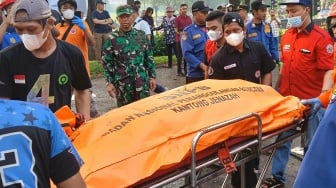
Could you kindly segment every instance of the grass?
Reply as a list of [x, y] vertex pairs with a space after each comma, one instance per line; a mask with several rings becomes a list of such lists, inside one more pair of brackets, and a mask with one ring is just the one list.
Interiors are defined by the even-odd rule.
[[[90, 65], [91, 77], [94, 79], [102, 76], [103, 68], [100, 62], [98, 61], [90, 61]], [[154, 57], [155, 66], [158, 67], [167, 66], [168, 58], [167, 56], [156, 56], [158, 57]], [[177, 57], [173, 56], [173, 62], [176, 62], [176, 58]]]

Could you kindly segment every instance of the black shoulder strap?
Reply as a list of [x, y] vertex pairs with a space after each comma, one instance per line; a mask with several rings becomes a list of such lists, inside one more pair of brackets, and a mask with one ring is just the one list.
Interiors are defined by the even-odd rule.
[[66, 40], [66, 39], [68, 35], [68, 34], [73, 26], [74, 24], [71, 23], [68, 27], [64, 34], [63, 35], [61, 40]]
[[138, 23], [143, 20], [142, 19], [141, 17], [139, 20], [133, 23], [133, 27]]

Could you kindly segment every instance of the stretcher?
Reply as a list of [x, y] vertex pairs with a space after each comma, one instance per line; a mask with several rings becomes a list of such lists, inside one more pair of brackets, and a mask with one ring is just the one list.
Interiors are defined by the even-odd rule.
[[[180, 180], [184, 177], [182, 185], [181, 182], [178, 187], [195, 187], [200, 184], [205, 183], [223, 174], [226, 174], [221, 187], [227, 187], [229, 180], [229, 174], [228, 172], [220, 161], [221, 159], [218, 155], [218, 151], [226, 147], [227, 146], [231, 155], [237, 158], [241, 152], [254, 146], [257, 146], [257, 151], [253, 153], [251, 152], [238, 160], [233, 160], [235, 166], [240, 167], [240, 173], [244, 174], [245, 168], [243, 164], [256, 158], [261, 156], [263, 154], [267, 156], [264, 165], [260, 166], [258, 180], [256, 187], [260, 187], [263, 179], [270, 164], [276, 148], [285, 142], [290, 141], [302, 135], [302, 130], [304, 123], [303, 119], [295, 121], [291, 124], [285, 127], [264, 135], [262, 133], [262, 123], [260, 116], [255, 113], [250, 113], [219, 124], [207, 127], [196, 134], [191, 144], [192, 148], [191, 157], [177, 165], [175, 169], [171, 169], [168, 171], [159, 172], [148, 178], [134, 185], [134, 187], [149, 187], [153, 188], [165, 186]], [[255, 117], [259, 122], [258, 127], [259, 127], [257, 136], [252, 136], [232, 138], [228, 140], [211, 147], [202, 153], [197, 154], [196, 152], [197, 142], [201, 136], [217, 129], [221, 128], [234, 122], [242, 120], [251, 117]], [[291, 134], [281, 138], [282, 139], [274, 138], [279, 136], [286, 131], [290, 131]], [[241, 188], [245, 187], [245, 177], [242, 174], [241, 178]], [[265, 142], [268, 144], [263, 144]]]
[[[219, 161], [223, 162], [223, 156], [218, 158], [218, 153], [228, 153], [235, 155], [252, 146], [257, 146], [257, 151], [248, 156], [235, 161], [236, 166], [257, 157], [264, 152], [272, 152], [276, 146], [301, 134], [300, 128], [305, 107], [300, 102], [298, 98], [292, 96], [284, 97], [279, 94], [270, 87], [256, 84], [241, 80], [205, 80], [176, 88], [166, 92], [146, 98], [123, 107], [112, 110], [101, 116], [86, 123], [74, 132], [71, 136], [73, 143], [82, 157], [84, 164], [81, 169], [81, 173], [88, 187], [108, 188], [113, 187], [160, 187], [183, 177], [187, 180], [185, 185], [194, 187], [217, 174], [225, 172], [219, 165]], [[293, 130], [293, 135], [266, 145], [262, 144], [267, 140], [282, 133], [287, 130]], [[215, 169], [215, 171], [201, 177], [199, 172], [202, 168]], [[232, 163], [224, 163], [225, 170], [232, 168]], [[264, 175], [265, 171], [261, 171], [260, 178]], [[241, 168], [242, 173], [245, 168]], [[221, 168], [212, 168], [217, 166]]]

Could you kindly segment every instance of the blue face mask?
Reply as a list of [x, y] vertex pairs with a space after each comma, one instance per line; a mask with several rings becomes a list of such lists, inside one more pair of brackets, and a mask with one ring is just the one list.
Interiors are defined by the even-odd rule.
[[302, 26], [303, 22], [301, 16], [297, 16], [289, 18], [288, 19], [288, 26], [291, 28], [298, 28]]

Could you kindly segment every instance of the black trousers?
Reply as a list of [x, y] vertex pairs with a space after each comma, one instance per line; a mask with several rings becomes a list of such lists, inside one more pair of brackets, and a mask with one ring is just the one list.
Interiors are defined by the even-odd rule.
[[[245, 164], [245, 175], [244, 173], [245, 179], [245, 184], [246, 188], [255, 188], [255, 187], [257, 183], [257, 176], [255, 172], [254, 173], [254, 169], [258, 169], [259, 163], [259, 158], [258, 158], [250, 161]], [[233, 173], [231, 177], [231, 183], [234, 188], [240, 188], [241, 186], [240, 171], [238, 167], [238, 171]]]
[[[177, 73], [182, 73], [182, 57], [183, 57], [181, 45], [179, 40], [178, 42], [174, 43], [176, 44], [176, 51], [175, 51], [177, 59]], [[184, 71], [185, 75], [187, 73], [186, 68], [186, 64], [184, 60], [183, 63], [184, 61], [183, 69], [184, 67]]]
[[[180, 54], [178, 53], [180, 53], [178, 47], [175, 42], [171, 44], [166, 44], [166, 48], [168, 56], [168, 67], [172, 67], [172, 62], [173, 50], [174, 50], [177, 61], [178, 69], [176, 70], [179, 70], [179, 64], [181, 65], [181, 60], [182, 58]], [[179, 71], [177, 72], [180, 73]]]

